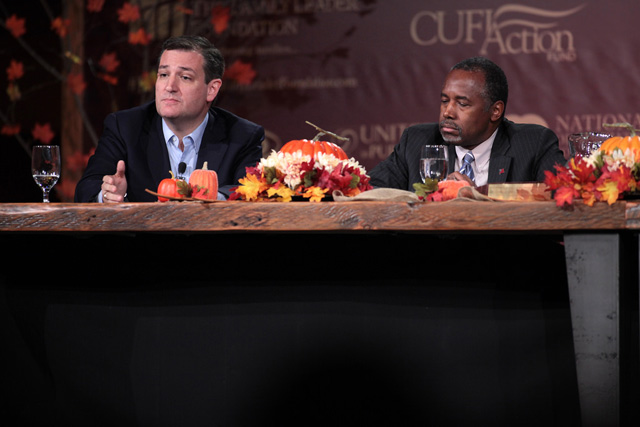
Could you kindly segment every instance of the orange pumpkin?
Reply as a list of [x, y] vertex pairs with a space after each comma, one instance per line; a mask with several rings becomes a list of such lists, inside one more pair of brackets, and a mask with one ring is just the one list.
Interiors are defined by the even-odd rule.
[[628, 123], [618, 123], [614, 124], [604, 124], [605, 127], [620, 127], [627, 128], [630, 132], [630, 136], [613, 136], [602, 143], [598, 150], [606, 154], [611, 155], [616, 148], [621, 150], [624, 154], [628, 149], [634, 154], [636, 159], [640, 158], [640, 137], [636, 135], [636, 130]]
[[161, 196], [167, 196], [171, 198], [184, 198], [189, 197], [190, 193], [190, 189], [188, 184], [183, 180], [176, 178], [175, 177], [172, 171], [168, 171], [172, 177], [163, 179], [159, 184], [157, 189], [158, 199], [161, 202], [165, 202], [171, 199]]
[[217, 199], [218, 187], [218, 180], [217, 173], [213, 170], [209, 170], [207, 167], [207, 162], [204, 162], [202, 169], [197, 169], [192, 172], [189, 179], [189, 184], [197, 190], [205, 189], [204, 198], [209, 200], [213, 200]]
[[308, 155], [313, 158], [317, 158], [318, 154], [321, 153], [332, 155], [340, 160], [347, 160], [348, 158], [344, 150], [337, 145], [331, 142], [302, 139], [303, 140], [293, 140], [286, 143], [279, 151], [283, 153], [290, 153], [292, 154], [299, 151], [304, 155]]

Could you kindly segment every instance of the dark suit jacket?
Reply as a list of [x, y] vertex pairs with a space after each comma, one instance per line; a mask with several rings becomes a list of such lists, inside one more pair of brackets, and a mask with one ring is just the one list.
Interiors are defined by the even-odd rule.
[[[564, 154], [559, 147], [557, 136], [548, 128], [532, 124], [516, 124], [505, 119], [500, 126], [493, 144], [490, 156], [488, 179], [488, 183], [523, 182], [543, 182], [545, 178], [544, 170], [555, 171], [554, 164], [565, 164]], [[422, 182], [419, 169], [419, 163], [422, 146], [428, 144], [446, 144], [441, 136], [437, 123], [415, 125], [405, 129], [399, 142], [389, 156], [370, 171], [371, 184], [376, 187], [386, 187], [414, 191], [413, 184]], [[455, 159], [455, 146], [449, 145], [449, 159]], [[449, 173], [454, 172], [455, 162], [450, 160], [448, 167]]]
[[[162, 130], [162, 121], [156, 111], [154, 101], [141, 106], [111, 114], [105, 119], [103, 131], [94, 155], [90, 159], [83, 175], [76, 187], [75, 202], [94, 202], [101, 189], [103, 175], [111, 175], [115, 173], [118, 160], [124, 160], [127, 183], [127, 200], [131, 202], [150, 202], [158, 199], [144, 190], [156, 191], [161, 180], [170, 177], [170, 163], [168, 151]], [[238, 180], [245, 175], [247, 166], [255, 166], [262, 156], [262, 144], [265, 134], [262, 127], [216, 107], [211, 107], [209, 114], [209, 120], [203, 136], [197, 160], [196, 169], [202, 168], [203, 162], [208, 161], [208, 169], [215, 170], [218, 176], [219, 191], [228, 196], [231, 188], [238, 185]]]

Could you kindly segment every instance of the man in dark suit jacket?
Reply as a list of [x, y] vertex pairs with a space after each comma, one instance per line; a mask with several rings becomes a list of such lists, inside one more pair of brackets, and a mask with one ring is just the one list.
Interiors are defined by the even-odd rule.
[[[420, 173], [420, 159], [422, 146], [429, 144], [448, 144], [448, 179], [465, 180], [479, 186], [489, 183], [520, 182], [543, 182], [545, 170], [553, 171], [556, 164], [565, 164], [565, 157], [559, 146], [557, 136], [546, 127], [532, 124], [516, 124], [504, 118], [508, 95], [507, 77], [497, 65], [485, 58], [470, 58], [454, 66], [447, 76], [442, 91], [439, 123], [413, 125], [406, 129], [391, 155], [370, 171], [371, 184], [377, 187], [387, 187], [413, 191], [413, 184], [423, 182]], [[464, 164], [463, 160], [467, 154], [473, 155], [470, 171], [465, 175], [460, 170]]]
[[76, 188], [75, 202], [132, 202], [157, 201], [156, 197], [145, 191], [156, 191], [161, 180], [170, 177], [170, 170], [177, 176], [180, 162], [189, 172], [202, 168], [206, 160], [208, 169], [215, 170], [218, 176], [220, 198], [228, 197], [230, 189], [238, 184], [238, 179], [244, 177], [246, 166], [255, 166], [262, 156], [262, 144], [265, 129], [258, 125], [211, 105], [219, 91], [224, 70], [224, 62], [221, 53], [202, 37], [185, 36], [169, 39], [164, 43], [159, 61], [155, 100], [142, 106], [110, 114], [105, 120], [104, 129], [97, 148]]

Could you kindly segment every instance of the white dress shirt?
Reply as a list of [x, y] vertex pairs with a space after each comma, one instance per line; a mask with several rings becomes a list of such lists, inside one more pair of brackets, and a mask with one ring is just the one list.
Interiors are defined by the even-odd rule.
[[[171, 169], [175, 177], [178, 177], [188, 182], [191, 173], [195, 170], [198, 154], [202, 139], [202, 137], [208, 121], [208, 115], [206, 115], [202, 123], [191, 133], [183, 138], [184, 151], [180, 151], [178, 138], [169, 128], [163, 118], [162, 121], [163, 133], [167, 147], [170, 159]], [[182, 161], [186, 164], [186, 170], [181, 176], [179, 173], [179, 165]]]
[[492, 135], [485, 141], [480, 144], [472, 150], [468, 150], [461, 146], [456, 146], [456, 155], [455, 170], [459, 171], [463, 163], [463, 159], [466, 154], [471, 151], [475, 159], [475, 161], [471, 164], [475, 177], [474, 181], [477, 187], [479, 187], [487, 184], [488, 178], [488, 173], [491, 149], [497, 132], [497, 128]]

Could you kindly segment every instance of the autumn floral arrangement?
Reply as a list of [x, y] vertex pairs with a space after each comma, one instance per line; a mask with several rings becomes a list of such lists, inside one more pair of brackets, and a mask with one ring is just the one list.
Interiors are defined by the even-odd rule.
[[334, 143], [320, 139], [327, 134], [339, 140], [347, 140], [307, 122], [320, 132], [311, 140], [293, 140], [288, 142], [278, 151], [273, 150], [268, 157], [262, 159], [253, 167], [246, 168], [246, 176], [239, 180], [240, 185], [233, 189], [230, 200], [289, 202], [298, 198], [314, 202], [318, 202], [331, 197], [334, 191], [339, 191], [345, 196], [354, 196], [372, 188], [366, 170], [354, 159], [347, 156], [343, 149]]
[[590, 207], [597, 202], [606, 202], [610, 205], [636, 192], [640, 184], [640, 137], [636, 135], [637, 129], [628, 123], [604, 124], [608, 127], [622, 127], [629, 130], [630, 136], [614, 136], [604, 141], [599, 148], [586, 157], [577, 156], [570, 159], [567, 165], [556, 165], [556, 173], [546, 171], [545, 183], [553, 193], [557, 206], [563, 207], [572, 205], [577, 198]]

